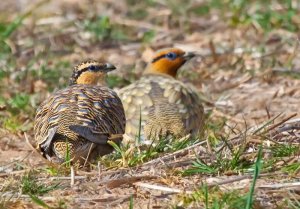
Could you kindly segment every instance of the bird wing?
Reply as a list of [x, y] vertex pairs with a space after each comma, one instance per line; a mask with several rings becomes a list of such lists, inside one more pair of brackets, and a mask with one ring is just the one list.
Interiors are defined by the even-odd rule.
[[93, 143], [98, 144], [106, 144], [108, 140], [109, 136], [109, 134], [108, 133], [98, 132], [92, 128], [87, 126], [77, 125], [72, 125], [68, 127], [71, 129], [69, 130], [71, 130]]
[[[176, 97], [172, 98], [172, 96], [167, 97], [169, 100], [176, 101], [175, 103], [177, 106], [177, 110], [179, 114], [181, 114], [182, 119], [185, 127], [185, 129], [188, 133], [197, 134], [203, 128], [204, 122], [204, 110], [201, 99], [200, 98], [194, 86], [187, 84], [185, 84], [181, 82], [176, 80], [175, 89], [177, 93], [177, 99]], [[177, 86], [181, 87], [177, 89], [176, 86]]]
[[175, 79], [165, 76], [160, 76], [158, 79], [153, 76], [152, 81], [152, 88], [151, 95], [152, 99], [155, 103], [155, 107], [149, 113], [149, 118], [151, 118], [148, 123], [146, 128], [148, 131], [148, 135], [164, 136], [170, 133], [176, 136], [183, 136], [190, 133], [194, 134], [198, 133], [199, 129], [202, 128], [204, 120], [204, 110], [201, 101], [195, 88], [191, 85], [185, 84]]

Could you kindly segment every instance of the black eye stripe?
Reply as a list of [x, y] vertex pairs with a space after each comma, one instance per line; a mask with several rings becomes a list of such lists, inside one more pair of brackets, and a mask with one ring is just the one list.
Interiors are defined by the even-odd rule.
[[[167, 58], [167, 56], [169, 53], [165, 54], [163, 54], [155, 58], [150, 62], [153, 63], [154, 63], [163, 58]], [[174, 54], [177, 56], [178, 56], [175, 52]], [[176, 58], [176, 57], [175, 56], [175, 58]]]
[[[70, 86], [71, 85], [76, 84], [77, 80], [81, 75], [83, 73], [87, 71], [92, 71], [90, 72], [96, 71], [96, 72], [102, 69], [105, 69], [106, 65], [106, 64], [99, 63], [95, 61], [86, 61], [81, 63], [75, 67], [73, 68], [73, 72], [71, 77], [69, 81]], [[86, 65], [86, 67], [82, 68], [83, 65]]]
[[166, 54], [162, 54], [164, 55], [161, 55], [157, 57], [152, 60], [152, 63], [154, 63], [162, 58], [163, 58], [167, 55]]
[[99, 66], [95, 66], [91, 67], [93, 66], [90, 66], [86, 67], [80, 70], [81, 71], [76, 71], [80, 74], [87, 71], [91, 70], [92, 71], [96, 71], [101, 69], [101, 67]]
[[99, 66], [92, 65], [86, 68], [89, 70], [95, 71], [100, 70], [100, 66]]
[[[82, 73], [90, 70], [90, 66], [86, 67], [82, 69], [79, 71], [77, 71], [73, 72], [72, 78], [73, 77], [76, 81], [77, 77], [78, 79]], [[100, 66], [93, 66], [96, 68], [92, 70], [94, 71], [99, 70], [100, 70]]]

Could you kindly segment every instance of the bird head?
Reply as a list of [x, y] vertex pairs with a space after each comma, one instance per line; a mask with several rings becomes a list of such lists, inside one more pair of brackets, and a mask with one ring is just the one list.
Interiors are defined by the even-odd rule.
[[173, 77], [176, 77], [178, 69], [187, 61], [191, 59], [191, 58], [195, 56], [195, 54], [191, 52], [186, 52], [180, 49], [176, 48], [166, 48], [168, 49], [163, 49], [156, 52], [152, 60], [148, 65], [145, 74], [151, 73], [150, 74], [154, 73], [163, 74], [169, 75]]
[[104, 79], [105, 76], [107, 72], [111, 71], [116, 69], [117, 68], [113, 65], [109, 63], [100, 63], [96, 61], [85, 61], [87, 62], [83, 62], [78, 65], [74, 67], [72, 76], [70, 79], [70, 85], [77, 84], [91, 84], [96, 85], [99, 80]]

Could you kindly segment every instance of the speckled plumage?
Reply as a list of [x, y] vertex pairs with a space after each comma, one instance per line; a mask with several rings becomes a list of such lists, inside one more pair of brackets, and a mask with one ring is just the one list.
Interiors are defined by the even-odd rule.
[[37, 111], [35, 119], [35, 139], [37, 144], [37, 148], [42, 154], [45, 157], [51, 161], [61, 163], [65, 160], [68, 145], [70, 152], [70, 156], [73, 161], [84, 162], [86, 158], [93, 159], [98, 156], [110, 153], [114, 150], [106, 141], [112, 140], [120, 144], [125, 128], [125, 118], [123, 106], [121, 101], [115, 92], [107, 87], [88, 84], [75, 84], [56, 92], [41, 104]]
[[[123, 103], [126, 116], [126, 140], [128, 141], [134, 140], [139, 131], [140, 117], [141, 119], [141, 136], [145, 143], [149, 142], [160, 137], [165, 137], [169, 135], [176, 137], [181, 137], [191, 133], [195, 137], [202, 129], [204, 121], [204, 110], [201, 101], [193, 87], [176, 80], [172, 75], [177, 73], [178, 68], [185, 63], [186, 60], [181, 60], [181, 64], [177, 64], [173, 69], [174, 73], [164, 65], [166, 71], [160, 72], [151, 66], [153, 62], [149, 64], [145, 74], [140, 79], [128, 86], [121, 89], [118, 93]], [[183, 56], [184, 52], [177, 49], [166, 49], [165, 53], [174, 51], [178, 53], [178, 56]], [[167, 59], [165, 63], [156, 63], [159, 68], [165, 64], [167, 64], [171, 61]], [[164, 51], [159, 51], [160, 54], [155, 56], [153, 60], [163, 56]], [[156, 60], [156, 62], [162, 62], [165, 60]]]

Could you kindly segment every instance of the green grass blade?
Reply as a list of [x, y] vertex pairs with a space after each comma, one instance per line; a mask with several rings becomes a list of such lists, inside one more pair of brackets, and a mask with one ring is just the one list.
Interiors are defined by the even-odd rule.
[[122, 150], [119, 145], [118, 146], [115, 142], [111, 141], [106, 142], [110, 145], [121, 155], [122, 159], [122, 163], [123, 167], [124, 165], [128, 165], [126, 164], [128, 163], [126, 159], [126, 155], [125, 151]]
[[133, 196], [131, 194], [130, 200], [129, 209], [133, 209]]
[[217, 169], [213, 168], [213, 167], [208, 165], [204, 163], [199, 159], [197, 159], [197, 160], [193, 162], [193, 164], [192, 168], [190, 168], [184, 171], [183, 174], [184, 176], [196, 174], [198, 173], [213, 174], [218, 172]]
[[119, 146], [114, 142], [112, 141], [108, 141], [107, 143], [112, 146], [115, 150], [121, 154], [123, 153], [123, 152]]
[[141, 126], [142, 122], [142, 118], [141, 109], [141, 105], [140, 107], [140, 111], [139, 122], [138, 137], [138, 143], [142, 142], [141, 141], [141, 134], [142, 124]]
[[24, 16], [19, 16], [8, 25], [1, 35], [1, 39], [4, 40], [2, 39], [7, 39], [22, 23], [25, 18]]
[[50, 209], [51, 207], [48, 205], [41, 199], [34, 195], [30, 194], [29, 195], [33, 202], [40, 206], [44, 208]]
[[246, 209], [251, 209], [252, 207], [253, 202], [253, 198], [255, 187], [256, 182], [258, 178], [261, 167], [262, 155], [262, 146], [260, 146], [259, 149], [257, 159], [255, 163], [255, 168], [254, 172], [253, 181], [248, 195], [247, 200]]
[[204, 192], [205, 196], [205, 208], [208, 209], [209, 209], [208, 204], [208, 188], [206, 184], [204, 186], [204, 190], [205, 194]]
[[291, 199], [288, 200], [288, 204], [289, 208], [295, 209], [299, 209], [300, 207], [300, 201], [296, 199], [298, 198], [296, 197], [291, 193], [290, 192]]

